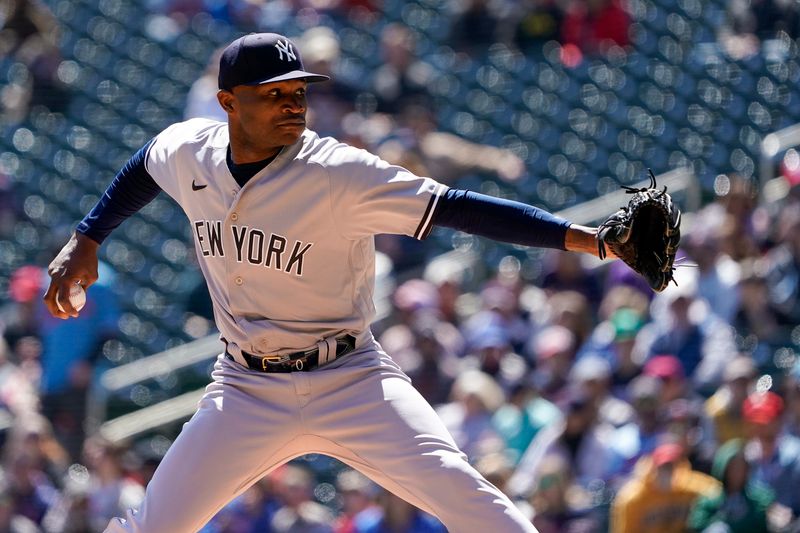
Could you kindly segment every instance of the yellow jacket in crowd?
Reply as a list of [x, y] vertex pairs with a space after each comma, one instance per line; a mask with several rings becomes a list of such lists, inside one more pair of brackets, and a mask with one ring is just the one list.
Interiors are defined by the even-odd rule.
[[647, 531], [657, 531], [661, 533], [681, 533], [686, 531], [687, 516], [694, 500], [701, 495], [716, 495], [721, 489], [721, 484], [711, 476], [692, 470], [688, 461], [675, 457], [665, 461], [657, 456], [658, 448], [653, 456], [643, 458], [637, 465], [634, 471], [634, 477], [620, 488], [612, 505], [611, 516], [611, 533], [641, 533]]

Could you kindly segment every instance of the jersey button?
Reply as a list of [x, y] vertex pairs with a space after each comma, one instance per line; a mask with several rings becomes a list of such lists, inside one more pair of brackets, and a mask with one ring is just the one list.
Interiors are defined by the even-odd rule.
[[232, 221], [237, 221], [238, 219], [239, 218], [237, 213], [232, 213], [230, 218], [231, 218]]
[[242, 277], [236, 277], [234, 281], [236, 285], [242, 286], [240, 285], [242, 285], [244, 281]]

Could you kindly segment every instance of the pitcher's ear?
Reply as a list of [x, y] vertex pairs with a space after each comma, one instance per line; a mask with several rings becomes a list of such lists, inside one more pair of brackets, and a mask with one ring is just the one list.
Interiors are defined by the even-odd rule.
[[229, 92], [224, 90], [220, 90], [217, 94], [217, 98], [222, 108], [227, 112], [233, 112], [235, 105], [233, 95]]

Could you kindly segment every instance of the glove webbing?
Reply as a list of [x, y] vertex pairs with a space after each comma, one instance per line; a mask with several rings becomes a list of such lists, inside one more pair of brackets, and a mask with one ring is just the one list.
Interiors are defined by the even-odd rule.
[[[621, 185], [622, 189], [628, 194], [644, 193], [651, 189], [657, 188], [657, 183], [656, 178], [651, 168], [648, 168], [648, 171], [650, 179], [650, 186], [638, 188], [629, 186]], [[598, 239], [598, 255], [601, 260], [603, 260], [607, 257], [607, 253], [603, 239]], [[614, 223], [604, 224], [603, 227], [611, 227], [621, 225], [621, 221], [614, 221]], [[655, 198], [660, 198], [667, 193], [667, 186], [664, 186], [663, 190]], [[619, 208], [628, 212], [628, 206], [623, 206]]]

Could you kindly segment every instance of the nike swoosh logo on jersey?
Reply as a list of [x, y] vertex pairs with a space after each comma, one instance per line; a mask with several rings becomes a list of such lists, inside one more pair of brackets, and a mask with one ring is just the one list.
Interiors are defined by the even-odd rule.
[[192, 185], [192, 189], [193, 191], [197, 191], [203, 189], [207, 187], [207, 184], [200, 185], [196, 184], [195, 180], [193, 178]]

